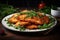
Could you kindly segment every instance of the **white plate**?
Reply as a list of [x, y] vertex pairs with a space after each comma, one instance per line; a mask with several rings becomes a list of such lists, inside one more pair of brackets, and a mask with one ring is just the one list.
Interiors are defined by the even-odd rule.
[[[53, 16], [51, 17], [55, 19], [55, 21], [54, 25], [51, 26], [51, 27], [44, 29], [39, 29], [31, 30], [27, 29], [23, 31], [18, 30], [20, 29], [16, 29], [13, 27], [9, 27], [6, 21], [4, 20], [9, 18], [14, 14], [10, 14], [12, 15], [9, 15], [3, 18], [2, 21], [2, 25], [6, 28], [10, 30], [21, 32], [34, 32], [43, 31], [53, 28], [57, 23], [57, 21]], [[47, 14], [45, 14], [48, 16], [51, 16]]]

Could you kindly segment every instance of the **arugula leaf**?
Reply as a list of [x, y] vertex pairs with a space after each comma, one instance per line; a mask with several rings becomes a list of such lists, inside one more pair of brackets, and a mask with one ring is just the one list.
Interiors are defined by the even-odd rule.
[[44, 12], [46, 14], [50, 14], [51, 12], [51, 7], [46, 6], [45, 8], [41, 9], [39, 9], [40, 12]]
[[4, 17], [17, 11], [17, 8], [12, 7], [14, 6], [4, 4], [0, 4], [0, 21], [1, 21], [3, 17]]

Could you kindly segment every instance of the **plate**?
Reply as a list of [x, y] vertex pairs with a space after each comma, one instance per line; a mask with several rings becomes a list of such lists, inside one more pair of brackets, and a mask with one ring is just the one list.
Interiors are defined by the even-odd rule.
[[51, 27], [43, 29], [37, 29], [31, 30], [27, 29], [23, 31], [18, 30], [20, 29], [16, 29], [13, 27], [9, 27], [6, 21], [4, 20], [9, 18], [14, 14], [10, 14], [12, 15], [9, 15], [3, 18], [2, 21], [2, 25], [6, 28], [10, 30], [21, 32], [34, 32], [43, 31], [53, 28], [57, 23], [57, 21], [54, 17], [48, 14], [46, 14], [46, 16], [50, 16], [54, 19], [55, 19], [55, 21], [53, 25]]

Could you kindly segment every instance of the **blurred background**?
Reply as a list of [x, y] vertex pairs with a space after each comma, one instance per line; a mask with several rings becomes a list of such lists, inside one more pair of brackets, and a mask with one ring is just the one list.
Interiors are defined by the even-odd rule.
[[[37, 7], [38, 5], [41, 1], [45, 2], [47, 6], [51, 6], [52, 3], [53, 5], [57, 3], [57, 1], [54, 0], [1, 0], [0, 3], [3, 3], [3, 4], [9, 4], [9, 5], [13, 5], [14, 7]], [[60, 2], [58, 1], [58, 2]], [[58, 4], [59, 4], [59, 3]]]
[[16, 6], [19, 7], [37, 7], [38, 4], [42, 1], [43, 1], [49, 6], [51, 6], [52, 3], [52, 5], [56, 5], [60, 6], [60, 0], [1, 0], [0, 3], [8, 4], [7, 3], [10, 5]]
[[41, 1], [45, 2], [47, 6], [51, 6], [51, 4], [54, 5], [60, 6], [60, 0], [1, 0], [0, 3], [8, 4], [11, 5], [19, 7], [37, 7], [37, 6]]

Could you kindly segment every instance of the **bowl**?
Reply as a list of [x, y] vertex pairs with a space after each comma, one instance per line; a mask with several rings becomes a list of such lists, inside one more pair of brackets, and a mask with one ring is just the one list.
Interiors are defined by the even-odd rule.
[[60, 9], [59, 11], [60, 8], [56, 9], [58, 10], [51, 9], [51, 15], [56, 17], [60, 17]]

